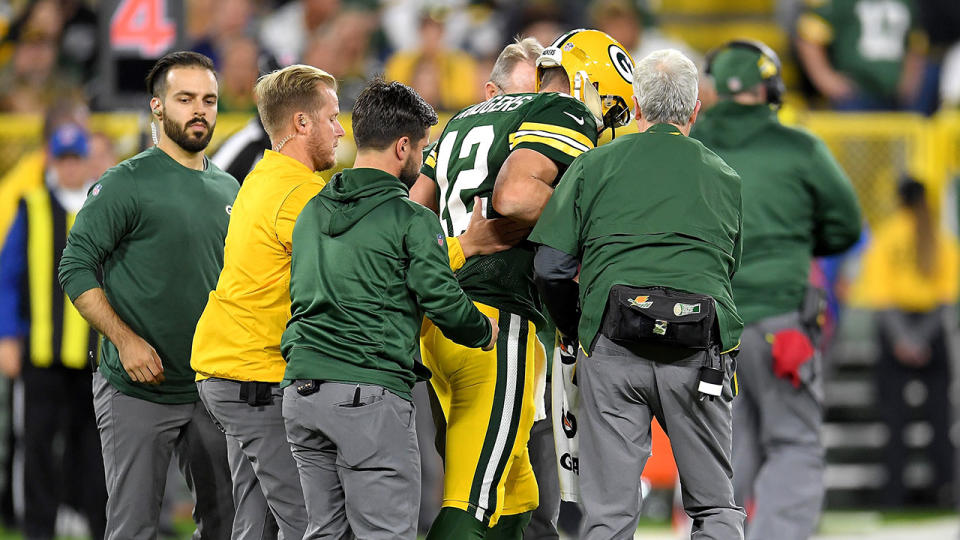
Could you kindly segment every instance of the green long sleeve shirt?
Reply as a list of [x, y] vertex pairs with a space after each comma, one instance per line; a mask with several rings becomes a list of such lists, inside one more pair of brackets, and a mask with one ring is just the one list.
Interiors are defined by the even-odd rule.
[[733, 280], [734, 298], [745, 324], [800, 308], [808, 281], [811, 258], [841, 253], [857, 242], [861, 229], [861, 213], [852, 185], [823, 142], [806, 131], [782, 125], [767, 105], [743, 105], [725, 100], [702, 115], [691, 134], [724, 159], [741, 176], [743, 207], [743, 256], [739, 270]]
[[736, 348], [743, 327], [732, 297], [730, 278], [736, 272], [741, 253], [741, 218], [740, 181], [736, 173], [711, 151], [668, 124], [656, 124], [643, 133], [629, 134], [579, 156], [564, 174], [530, 236], [530, 240], [556, 249], [581, 260], [579, 288], [581, 311], [578, 336], [583, 347], [591, 350], [602, 320], [610, 289], [615, 285], [660, 286], [711, 296], [716, 302], [720, 337], [724, 350]]
[[230, 210], [239, 188], [236, 180], [208, 161], [206, 170], [200, 171], [184, 167], [160, 149], [153, 147], [107, 171], [91, 189], [67, 240], [59, 268], [59, 280], [72, 301], [88, 290], [100, 287], [119, 317], [137, 334], [155, 348], [163, 364], [165, 381], [157, 386], [132, 381], [121, 364], [116, 346], [107, 337], [101, 340], [98, 369], [108, 381], [124, 394], [158, 403], [189, 403], [198, 400], [194, 372], [190, 367], [190, 355], [195, 326], [220, 273]]
[[290, 290], [292, 316], [282, 337], [281, 350], [287, 364], [284, 379], [285, 385], [300, 378], [379, 385], [409, 400], [412, 386], [427, 370], [413, 362], [424, 313], [451, 340], [471, 348], [487, 345], [493, 332], [487, 318], [466, 297], [450, 269], [445, 237], [436, 214], [407, 198], [407, 190], [396, 177], [376, 169], [348, 169], [334, 176], [325, 188], [303, 208], [293, 231]]

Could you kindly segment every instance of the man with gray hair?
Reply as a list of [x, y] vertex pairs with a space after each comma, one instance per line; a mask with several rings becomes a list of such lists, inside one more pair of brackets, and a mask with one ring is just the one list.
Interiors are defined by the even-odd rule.
[[535, 92], [536, 61], [544, 49], [535, 38], [528, 37], [521, 39], [516, 39], [514, 43], [507, 45], [497, 58], [491, 72], [489, 80], [484, 84], [484, 96], [486, 100], [498, 95], [523, 92]]
[[580, 394], [580, 491], [585, 514], [581, 537], [587, 539], [632, 538], [639, 518], [641, 473], [651, 450], [650, 422], [655, 417], [671, 440], [681, 481], [683, 506], [693, 521], [693, 538], [743, 539], [744, 511], [734, 503], [731, 458], [731, 402], [736, 392], [735, 363], [730, 353], [737, 348], [742, 325], [733, 302], [730, 281], [739, 264], [741, 252], [741, 211], [740, 178], [723, 160], [688, 135], [699, 111], [696, 66], [676, 50], [661, 50], [641, 59], [634, 73], [634, 113], [640, 133], [623, 136], [576, 159], [564, 175], [529, 239], [540, 244], [534, 266], [542, 298], [562, 333], [580, 339], [577, 372]]

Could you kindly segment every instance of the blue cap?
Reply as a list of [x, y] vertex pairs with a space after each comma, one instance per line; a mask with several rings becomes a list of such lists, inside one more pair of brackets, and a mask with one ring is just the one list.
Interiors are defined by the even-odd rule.
[[76, 124], [66, 124], [57, 128], [52, 135], [49, 142], [49, 151], [53, 158], [59, 158], [65, 155], [72, 155], [82, 157], [86, 157], [89, 152], [89, 145], [88, 136], [84, 128]]

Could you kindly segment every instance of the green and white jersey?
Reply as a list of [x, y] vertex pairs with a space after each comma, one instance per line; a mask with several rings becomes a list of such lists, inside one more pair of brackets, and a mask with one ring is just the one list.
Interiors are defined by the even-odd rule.
[[927, 40], [922, 31], [913, 0], [806, 0], [807, 7], [798, 21], [798, 34], [804, 39], [827, 46], [834, 69], [851, 77], [861, 89], [871, 95], [881, 98], [892, 98], [896, 96], [904, 59], [911, 43], [923, 43]]
[[[447, 124], [436, 145], [425, 160], [422, 173], [435, 181], [438, 187], [440, 217], [444, 231], [450, 237], [464, 233], [474, 208], [474, 197], [481, 197], [485, 217], [499, 217], [490, 204], [498, 172], [512, 151], [521, 148], [534, 150], [553, 160], [559, 168], [557, 181], [572, 161], [582, 153], [595, 147], [597, 142], [597, 126], [589, 110], [578, 100], [561, 93], [524, 93], [498, 96], [460, 111]], [[523, 316], [539, 326], [544, 324], [532, 275], [533, 245], [524, 242], [517, 246], [496, 254], [471, 257], [456, 273], [461, 286], [470, 299]]]

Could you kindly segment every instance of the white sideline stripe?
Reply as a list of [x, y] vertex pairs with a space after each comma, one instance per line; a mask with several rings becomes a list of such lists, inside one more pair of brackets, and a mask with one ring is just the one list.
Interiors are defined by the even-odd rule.
[[475, 518], [482, 521], [485, 508], [489, 503], [491, 488], [496, 469], [502, 458], [510, 428], [514, 405], [514, 399], [517, 383], [518, 344], [521, 319], [519, 315], [511, 314], [507, 344], [507, 379], [503, 406], [496, 441], [484, 474]]

